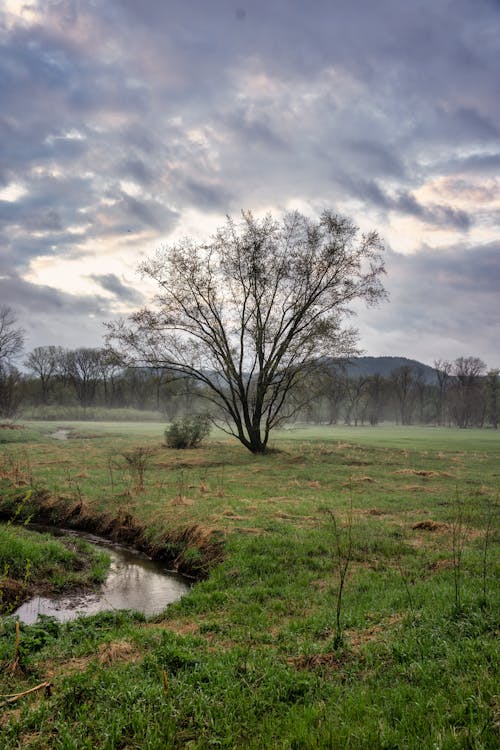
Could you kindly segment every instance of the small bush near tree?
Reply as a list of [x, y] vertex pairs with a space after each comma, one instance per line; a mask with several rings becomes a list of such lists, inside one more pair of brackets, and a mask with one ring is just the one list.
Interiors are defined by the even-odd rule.
[[210, 419], [208, 415], [204, 414], [198, 414], [196, 415], [186, 415], [173, 421], [165, 431], [165, 443], [169, 448], [180, 449], [193, 448], [199, 445], [205, 437], [207, 437], [210, 431]]

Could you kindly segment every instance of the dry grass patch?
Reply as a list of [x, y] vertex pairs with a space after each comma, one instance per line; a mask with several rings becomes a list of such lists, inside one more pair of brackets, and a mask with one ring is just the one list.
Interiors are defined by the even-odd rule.
[[451, 569], [455, 566], [455, 562], [451, 559], [442, 559], [429, 564], [429, 570], [436, 573], [442, 570], [447, 570]]
[[397, 475], [412, 476], [419, 476], [425, 479], [430, 478], [453, 478], [454, 476], [452, 473], [443, 471], [416, 469], [405, 468], [392, 472]]
[[345, 634], [346, 638], [352, 649], [356, 651], [364, 647], [367, 643], [381, 639], [385, 633], [395, 626], [401, 623], [404, 618], [403, 613], [397, 613], [366, 629], [361, 630], [357, 629], [346, 629]]
[[132, 662], [138, 661], [141, 656], [141, 654], [137, 647], [125, 640], [103, 643], [99, 645], [98, 652], [98, 660], [101, 665], [111, 665], [121, 661]]
[[258, 535], [263, 534], [268, 534], [268, 532], [265, 532], [263, 529], [255, 527], [242, 527], [236, 526], [238, 527], [234, 527], [234, 531], [237, 531], [238, 533]]
[[340, 659], [337, 653], [330, 652], [322, 653], [287, 658], [287, 663], [299, 670], [307, 670], [309, 671], [319, 669], [323, 671], [336, 671], [340, 670], [345, 662], [345, 659]]
[[12, 722], [20, 720], [21, 712], [21, 708], [17, 707], [17, 708], [8, 709], [3, 711], [0, 715], [0, 726], [6, 726]]
[[79, 672], [84, 672], [88, 667], [91, 662], [95, 659], [95, 655], [86, 655], [88, 656], [77, 657], [66, 659], [62, 662], [55, 662], [52, 660], [48, 660], [40, 664], [40, 669], [43, 673], [45, 677], [52, 680], [54, 677], [70, 675]]
[[407, 485], [403, 485], [400, 489], [404, 491], [413, 492], [431, 493], [435, 491], [432, 486], [425, 486], [421, 484], [420, 485], [414, 484], [409, 484]]
[[176, 633], [176, 634], [184, 636], [189, 635], [194, 635], [198, 633], [200, 629], [200, 623], [198, 622], [181, 620], [164, 620], [164, 621], [153, 623], [149, 623], [144, 626], [147, 628], [159, 628], [163, 630], [168, 630]]
[[177, 495], [170, 500], [169, 504], [171, 507], [186, 506], [190, 506], [194, 505], [194, 500], [190, 499], [183, 495]]
[[353, 477], [342, 483], [342, 487], [349, 487], [355, 485], [367, 483], [371, 484], [376, 483], [376, 480], [371, 477], [367, 475], [363, 475], [365, 476]]
[[228, 509], [228, 510], [223, 511], [222, 516], [227, 518], [231, 520], [243, 521], [248, 520], [246, 516], [239, 515], [237, 514], [233, 511]]

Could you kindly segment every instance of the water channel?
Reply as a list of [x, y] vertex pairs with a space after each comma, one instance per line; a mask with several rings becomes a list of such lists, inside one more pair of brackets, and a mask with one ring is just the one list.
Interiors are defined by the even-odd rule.
[[74, 531], [49, 529], [45, 527], [35, 527], [39, 531], [49, 531], [57, 535], [63, 533], [81, 538], [90, 543], [105, 549], [111, 559], [111, 563], [106, 582], [96, 591], [67, 595], [55, 598], [35, 596], [17, 609], [13, 614], [26, 624], [33, 624], [41, 614], [51, 616], [62, 622], [68, 621], [82, 615], [89, 615], [108, 610], [133, 609], [141, 612], [148, 616], [160, 613], [169, 604], [179, 599], [189, 591], [190, 585], [183, 577], [169, 570], [163, 565], [133, 550], [109, 542], [93, 535]]

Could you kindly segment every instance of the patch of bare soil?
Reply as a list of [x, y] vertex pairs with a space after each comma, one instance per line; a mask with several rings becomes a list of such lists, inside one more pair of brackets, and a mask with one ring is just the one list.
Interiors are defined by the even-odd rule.
[[433, 521], [432, 519], [425, 519], [427, 520], [420, 521], [412, 525], [412, 530], [420, 530], [434, 532], [444, 532], [449, 530], [449, 527], [447, 523]]
[[10, 423], [0, 423], [0, 429], [11, 430], [23, 430], [26, 428], [22, 425], [18, 425]]

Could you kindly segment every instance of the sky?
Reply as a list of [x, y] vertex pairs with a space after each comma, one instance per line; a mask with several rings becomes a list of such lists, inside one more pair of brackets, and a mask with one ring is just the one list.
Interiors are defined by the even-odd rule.
[[229, 216], [250, 208], [257, 216], [297, 209], [315, 218], [326, 208], [351, 217], [364, 232], [375, 228], [384, 240], [389, 301], [374, 310], [356, 306], [360, 345], [366, 355], [409, 356], [431, 365], [436, 360], [477, 355], [491, 368], [500, 366], [500, 0], [251, 0], [2, 0], [0, 7], [0, 305], [10, 305], [26, 333], [26, 350], [55, 343], [69, 348], [103, 345], [104, 323], [147, 304], [155, 290], [139, 274], [136, 266], [158, 248], [187, 236], [204, 240]]

